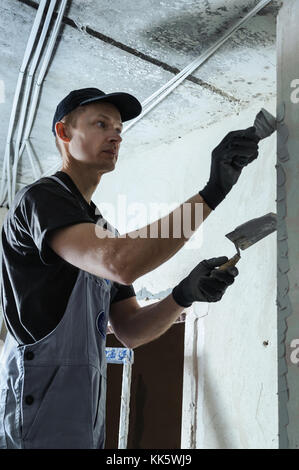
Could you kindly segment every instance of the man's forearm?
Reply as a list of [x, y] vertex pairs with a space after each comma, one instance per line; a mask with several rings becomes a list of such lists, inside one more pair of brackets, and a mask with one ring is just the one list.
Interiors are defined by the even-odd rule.
[[[125, 264], [130, 267], [130, 281], [133, 282], [139, 277], [156, 268], [165, 262], [180, 250], [202, 223], [209, 215], [212, 211], [204, 201], [200, 195], [196, 194], [181, 205], [168, 215], [152, 223], [147, 226], [121, 236], [124, 240], [117, 241], [119, 244], [123, 242], [122, 248], [124, 249], [126, 257]], [[187, 212], [188, 216], [184, 218], [184, 209], [188, 208]]]
[[178, 318], [185, 308], [177, 305], [171, 294], [162, 300], [153, 304], [137, 309], [133, 315], [129, 315], [122, 326], [122, 332], [121, 336], [127, 346], [128, 347], [133, 349], [154, 340], [166, 332]]

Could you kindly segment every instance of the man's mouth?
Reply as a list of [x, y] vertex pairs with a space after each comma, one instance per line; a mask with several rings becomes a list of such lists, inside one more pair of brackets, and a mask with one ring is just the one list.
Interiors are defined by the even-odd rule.
[[117, 155], [116, 151], [112, 150], [106, 150], [103, 152], [108, 153], [112, 155], [115, 156]]

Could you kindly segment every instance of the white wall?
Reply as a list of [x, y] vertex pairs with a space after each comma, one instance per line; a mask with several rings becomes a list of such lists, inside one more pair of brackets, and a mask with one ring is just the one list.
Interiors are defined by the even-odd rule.
[[[231, 448], [235, 449], [278, 448], [277, 397], [276, 320], [276, 234], [274, 233], [241, 253], [241, 259], [238, 264], [239, 276], [217, 304], [194, 304], [194, 312], [187, 317], [186, 328], [182, 448]], [[276, 178], [275, 172], [276, 152], [276, 137], [272, 136], [260, 144], [260, 154], [258, 160], [244, 170], [237, 185], [226, 199], [204, 224], [204, 243], [199, 254], [202, 258], [222, 255], [231, 256], [235, 253], [233, 245], [223, 236], [243, 222], [270, 212], [275, 212]], [[218, 141], [223, 133], [231, 129], [247, 127], [252, 122], [253, 114], [251, 109], [214, 127], [206, 134], [207, 140]], [[264, 106], [275, 115], [275, 102]]]
[[[200, 304], [196, 306], [197, 315], [204, 317], [197, 320], [197, 348], [194, 361], [194, 316], [189, 314], [186, 324], [186, 336], [182, 444], [182, 448], [189, 448], [193, 445], [198, 448], [277, 448], [276, 331], [276, 237], [274, 233], [242, 253], [242, 257], [238, 264], [239, 276], [218, 304]], [[275, 115], [275, 99], [270, 102], [257, 102], [246, 110], [222, 120], [207, 128], [194, 130], [194, 122], [190, 126], [193, 131], [169, 143], [147, 148], [125, 160], [120, 159], [114, 173], [106, 176], [101, 183], [96, 202], [107, 201], [117, 204], [117, 197], [121, 194], [127, 195], [127, 203], [134, 202], [182, 202], [202, 188], [209, 177], [211, 151], [229, 131], [249, 127], [262, 106]], [[224, 235], [249, 219], [264, 215], [269, 212], [275, 212], [276, 183], [275, 162], [276, 139], [274, 135], [260, 144], [260, 157], [244, 170], [238, 182], [226, 199], [205, 222], [201, 232], [202, 246], [191, 249], [191, 241], [170, 260], [158, 268], [137, 280], [134, 284], [136, 292], [145, 286], [157, 299], [162, 292], [176, 284], [202, 259], [225, 255], [229, 257], [235, 254], [234, 246]], [[141, 227], [140, 221], [134, 225]]]

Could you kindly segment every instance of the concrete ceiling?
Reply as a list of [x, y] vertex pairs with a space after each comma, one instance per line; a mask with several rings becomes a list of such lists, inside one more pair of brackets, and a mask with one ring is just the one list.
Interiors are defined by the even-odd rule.
[[[42, 172], [47, 171], [60, 161], [51, 131], [52, 118], [57, 104], [70, 90], [85, 87], [98, 87], [106, 92], [125, 91], [133, 94], [142, 102], [151, 95], [210, 46], [226, 31], [257, 4], [258, 0], [122, 0], [69, 0], [61, 27], [42, 87], [31, 136], [31, 142]], [[280, 2], [273, 1], [233, 35], [218, 51], [154, 109], [126, 133], [121, 151], [127, 159], [134, 159], [147, 145], [154, 149], [159, 144], [173, 141], [194, 129], [206, 127], [257, 102], [265, 103], [276, 94], [276, 17]], [[0, 148], [4, 150], [13, 99], [20, 67], [39, 2], [28, 0], [0, 0], [0, 46], [1, 50], [0, 79], [4, 85], [1, 107]], [[26, 152], [19, 162], [17, 189], [34, 180]], [[47, 50], [44, 46], [41, 59]]]

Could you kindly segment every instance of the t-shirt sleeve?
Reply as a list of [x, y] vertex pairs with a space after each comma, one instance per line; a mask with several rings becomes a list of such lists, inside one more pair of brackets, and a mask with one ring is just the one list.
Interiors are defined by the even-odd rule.
[[136, 294], [133, 285], [123, 285], [116, 282], [113, 282], [113, 286], [112, 288], [110, 300], [110, 304], [132, 297], [137, 295]]
[[[113, 282], [113, 283], [110, 295], [110, 304], [126, 299], [131, 297], [136, 296], [136, 294], [133, 285], [126, 285], [120, 284], [116, 282]], [[114, 227], [103, 217], [102, 218], [101, 223], [105, 229], [109, 230], [117, 236], [119, 236], [119, 231]]]
[[51, 249], [47, 242], [49, 235], [53, 230], [80, 223], [94, 223], [93, 219], [84, 210], [79, 203], [78, 199], [70, 192], [61, 187], [51, 183], [32, 186], [26, 191], [22, 197], [14, 213], [16, 227], [19, 237], [18, 243], [26, 250], [37, 249], [41, 260], [46, 265], [52, 264], [62, 259]]

